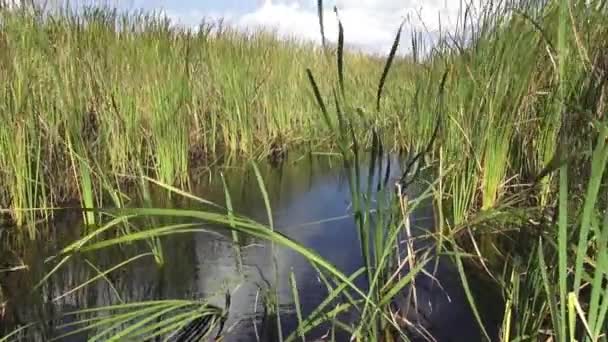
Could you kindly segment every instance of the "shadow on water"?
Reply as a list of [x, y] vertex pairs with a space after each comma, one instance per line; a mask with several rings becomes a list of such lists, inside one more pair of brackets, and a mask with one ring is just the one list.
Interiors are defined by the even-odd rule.
[[[289, 279], [291, 271], [295, 275], [303, 315], [310, 313], [327, 295], [326, 288], [313, 267], [301, 256], [284, 248], [276, 248], [276, 260], [272, 255], [268, 243], [240, 235], [241, 266], [230, 233], [202, 233], [165, 237], [162, 242], [165, 264], [160, 268], [151, 257], [142, 258], [66, 296], [62, 295], [108, 268], [140, 253], [149, 252], [144, 244], [134, 244], [129, 248], [107, 250], [100, 253], [81, 255], [71, 261], [58, 273], [52, 276], [35, 295], [30, 295], [32, 286], [48, 270], [43, 267], [42, 260], [68, 242], [73, 241], [81, 234], [82, 225], [80, 213], [66, 213], [52, 224], [51, 237], [20, 248], [18, 253], [4, 253], [2, 261], [8, 265], [22, 263], [29, 266], [29, 270], [0, 273], [3, 296], [8, 300], [0, 324], [0, 333], [5, 333], [18, 325], [59, 317], [61, 313], [79, 309], [157, 299], [206, 298], [223, 307], [225, 292], [231, 292], [230, 314], [227, 323], [225, 341], [273, 341], [276, 327], [264, 313], [264, 299], [271, 287], [276, 288], [280, 305], [280, 318], [284, 332], [292, 332], [297, 325], [292, 288]], [[276, 229], [307, 247], [312, 248], [346, 274], [351, 274], [363, 266], [357, 233], [351, 213], [351, 196], [347, 179], [340, 159], [325, 157], [311, 157], [281, 164], [278, 169], [265, 165], [261, 169], [270, 199]], [[438, 341], [480, 341], [479, 329], [467, 304], [457, 271], [447, 260], [441, 262], [437, 277], [443, 289], [433, 285], [430, 279], [422, 279], [416, 283], [423, 319]], [[267, 224], [266, 210], [255, 175], [250, 168], [224, 169], [235, 212]], [[194, 192], [207, 200], [225, 205], [224, 189], [218, 172], [212, 172], [210, 177], [199, 183]], [[412, 226], [422, 231], [433, 228], [433, 209], [428, 202], [412, 215]], [[27, 340], [43, 341], [63, 333], [58, 321], [52, 321], [40, 329], [31, 329]], [[494, 308], [481, 313], [488, 318], [488, 328], [496, 328], [500, 319], [501, 305], [491, 305], [500, 297], [490, 297], [490, 306]], [[397, 157], [391, 156], [391, 169], [377, 170], [375, 177], [387, 177], [390, 185], [400, 177]], [[182, 201], [157, 198], [164, 206], [187, 207]], [[327, 333], [327, 326], [311, 332], [311, 340]], [[63, 341], [82, 341], [91, 336], [75, 335]], [[340, 318], [346, 321], [356, 321], [356, 315], [352, 313]], [[414, 184], [411, 190], [414, 194], [422, 189]], [[366, 288], [361, 276], [356, 285]], [[492, 335], [497, 337], [497, 331], [490, 329]]]

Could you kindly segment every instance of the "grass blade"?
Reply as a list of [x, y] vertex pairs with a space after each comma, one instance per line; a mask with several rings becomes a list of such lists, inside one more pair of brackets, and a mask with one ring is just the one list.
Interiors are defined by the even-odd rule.
[[401, 23], [397, 32], [397, 34], [393, 43], [387, 60], [383, 70], [382, 75], [380, 79], [377, 92], [376, 103], [376, 108], [377, 112], [380, 112], [380, 105], [382, 94], [386, 80], [398, 48], [400, 42], [402, 29], [404, 24], [405, 23]]

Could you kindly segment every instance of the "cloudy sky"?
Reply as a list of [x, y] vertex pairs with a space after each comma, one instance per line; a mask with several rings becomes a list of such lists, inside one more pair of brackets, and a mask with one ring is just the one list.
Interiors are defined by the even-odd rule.
[[[337, 5], [345, 30], [345, 40], [348, 45], [375, 52], [384, 52], [389, 50], [397, 30], [402, 20], [409, 18], [406, 23], [402, 49], [407, 51], [410, 40], [409, 33], [413, 30], [424, 33], [425, 39], [430, 40], [438, 36], [439, 29], [451, 31], [456, 26], [461, 1], [457, 0], [324, 0], [327, 38], [335, 41], [337, 29], [333, 7]], [[262, 26], [275, 29], [282, 35], [319, 41], [320, 37], [315, 0], [139, 0], [113, 0], [123, 9], [140, 9], [161, 10], [174, 20], [182, 24], [195, 27], [203, 17], [222, 18], [239, 27], [255, 27]]]

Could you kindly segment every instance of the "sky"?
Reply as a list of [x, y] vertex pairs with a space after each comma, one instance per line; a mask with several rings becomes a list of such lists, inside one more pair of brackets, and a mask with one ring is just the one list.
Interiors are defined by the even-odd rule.
[[[345, 31], [345, 45], [366, 51], [377, 53], [388, 53], [400, 24], [405, 20], [401, 52], [407, 52], [411, 44], [411, 32], [415, 31], [420, 33], [423, 40], [428, 44], [436, 40], [439, 35], [440, 27], [442, 32], [453, 32], [458, 23], [457, 19], [461, 10], [461, 0], [324, 0], [325, 29], [328, 40], [336, 42], [337, 38], [337, 23], [333, 7], [337, 6]], [[213, 19], [222, 18], [232, 25], [243, 28], [263, 27], [276, 30], [279, 35], [295, 37], [320, 42], [320, 33], [317, 12], [317, 0], [138, 0], [113, 0], [122, 9], [141, 9], [162, 11], [176, 23], [195, 28], [204, 17]]]

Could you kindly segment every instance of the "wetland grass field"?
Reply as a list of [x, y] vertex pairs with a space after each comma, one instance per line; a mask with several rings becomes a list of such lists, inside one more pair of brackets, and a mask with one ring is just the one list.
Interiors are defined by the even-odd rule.
[[[216, 336], [227, 341], [419, 341], [608, 341], [608, 220], [606, 178], [608, 151], [608, 2], [600, 0], [486, 1], [481, 8], [464, 2], [457, 32], [444, 32], [429, 53], [415, 32], [407, 55], [398, 22], [394, 47], [381, 57], [345, 49], [341, 23], [337, 43], [318, 44], [280, 38], [271, 31], [241, 31], [220, 21], [204, 21], [196, 30], [174, 27], [167, 18], [143, 12], [123, 13], [103, 6], [49, 13], [34, 9], [0, 10], [0, 341], [160, 340], [189, 341]], [[218, 286], [231, 274], [240, 285]], [[328, 22], [320, 18], [320, 37]], [[258, 268], [260, 278], [249, 273]]]

